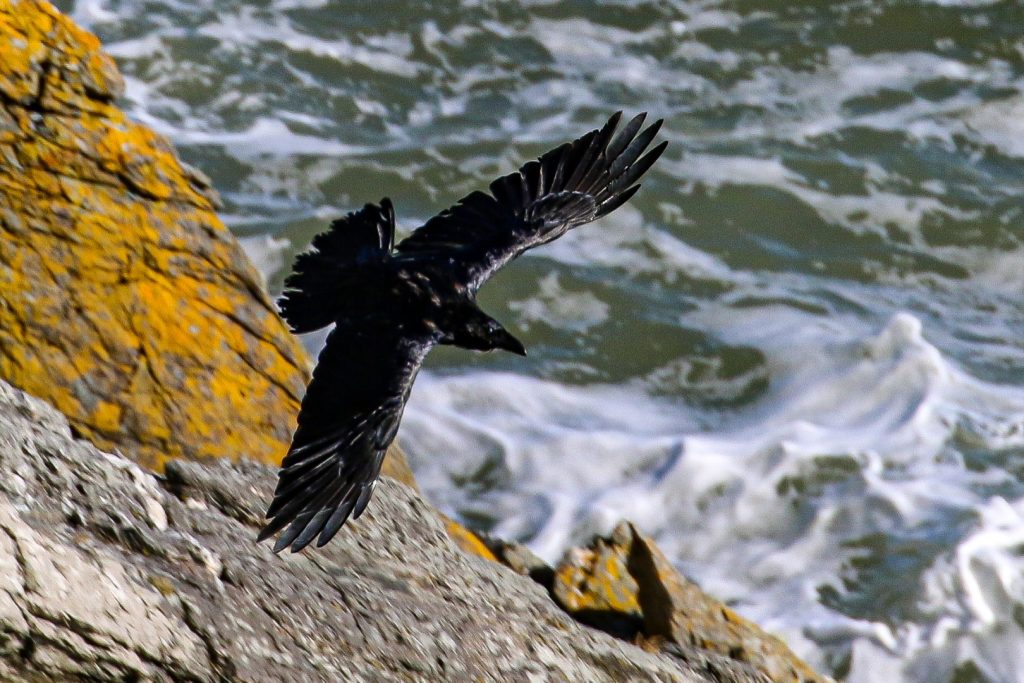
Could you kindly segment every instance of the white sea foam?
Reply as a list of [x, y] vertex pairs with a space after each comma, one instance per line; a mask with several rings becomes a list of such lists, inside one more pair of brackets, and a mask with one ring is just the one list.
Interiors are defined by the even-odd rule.
[[[896, 226], [910, 234], [914, 245], [926, 251], [933, 251], [921, 234], [921, 227], [926, 221], [945, 220], [967, 222], [981, 217], [980, 211], [962, 209], [946, 203], [941, 198], [924, 194], [899, 193], [882, 189], [892, 184], [891, 175], [873, 163], [865, 165], [864, 172], [867, 182], [867, 192], [859, 194], [840, 194], [813, 187], [798, 173], [784, 166], [779, 158], [760, 159], [731, 155], [690, 154], [680, 160], [665, 162], [673, 165], [673, 175], [689, 184], [698, 182], [710, 190], [739, 185], [777, 188], [797, 198], [812, 209], [828, 224], [841, 226], [856, 234], [870, 232], [885, 236], [886, 226]], [[981, 265], [977, 272], [989, 271], [994, 259], [1001, 264], [999, 275], [1017, 272], [1012, 263], [1000, 258], [1006, 252], [988, 249], [934, 249], [935, 254], [944, 254], [954, 262], [964, 266]]]
[[[992, 145], [1013, 156], [1024, 157], [1024, 101], [1018, 96], [1001, 101], [980, 103], [970, 109], [956, 125], [957, 130], [977, 135], [985, 142]], [[1024, 89], [1018, 80], [1017, 87], [1018, 93]]]
[[80, 0], [75, 3], [74, 9], [71, 13], [71, 17], [79, 24], [87, 25], [98, 23], [115, 21], [118, 17], [117, 13], [110, 11], [102, 0]]
[[[200, 123], [187, 115], [188, 109], [180, 102], [157, 95], [151, 85], [132, 77], [125, 77], [126, 95], [135, 105], [134, 117], [157, 132], [171, 138], [179, 145], [209, 145], [221, 147], [243, 160], [257, 157], [313, 154], [342, 156], [365, 153], [367, 148], [324, 139], [317, 136], [295, 132], [288, 127], [285, 120], [315, 124], [315, 120], [302, 119], [301, 115], [280, 111], [276, 117], [258, 117], [243, 130], [228, 131], [209, 128], [205, 123]], [[182, 113], [181, 121], [172, 122], [163, 117], [150, 114], [150, 110], [158, 107], [163, 111], [173, 110]], [[244, 109], [245, 103], [239, 100], [238, 105]]]
[[[610, 386], [568, 387], [541, 380], [494, 373], [452, 376], [423, 373], [407, 411], [402, 434], [427, 495], [451, 511], [486, 510], [498, 519], [498, 534], [525, 536], [536, 551], [551, 561], [569, 544], [624, 517], [636, 521], [710, 591], [737, 603], [742, 611], [795, 642], [852, 654], [854, 680], [874, 680], [880, 658], [906, 679], [944, 681], [959, 662], [992, 648], [1004, 658], [993, 670], [996, 680], [1006, 680], [1021, 655], [1006, 651], [1020, 627], [1012, 616], [1024, 606], [1021, 545], [1024, 500], [1009, 501], [980, 494], [993, 475], [972, 474], [942, 457], [957, 425], [971, 422], [992, 450], [1024, 444], [1024, 391], [980, 382], [956, 369], [925, 339], [919, 320], [907, 314], [896, 315], [884, 329], [852, 339], [834, 326], [813, 324], [792, 314], [782, 325], [798, 325], [786, 339], [765, 332], [773, 380], [770, 393], [723, 430], [701, 431], [692, 410], [659, 402], [634, 389]], [[889, 624], [852, 619], [821, 604], [819, 590], [849, 573], [858, 551], [847, 545], [879, 533], [897, 536], [954, 514], [979, 516], [920, 578], [922, 618]], [[465, 491], [451, 481], [481, 466], [482, 455], [506, 474], [493, 492]]]
[[540, 293], [525, 300], [508, 302], [509, 308], [519, 315], [519, 324], [525, 327], [538, 322], [544, 323], [556, 328], [570, 329], [578, 332], [582, 332], [608, 319], [609, 306], [588, 291], [570, 292], [561, 287], [556, 273], [553, 272], [539, 281]]
[[249, 260], [257, 269], [262, 274], [274, 273], [280, 270], [283, 265], [285, 249], [289, 246], [289, 241], [268, 235], [253, 235], [246, 237], [242, 237], [238, 239]]
[[325, 40], [296, 30], [286, 16], [275, 14], [269, 17], [264, 13], [259, 13], [246, 5], [242, 5], [233, 13], [224, 12], [218, 16], [219, 21], [209, 23], [200, 28], [200, 34], [216, 39], [226, 48], [250, 45], [262, 42], [283, 44], [290, 49], [336, 60], [341, 64], [356, 63], [374, 71], [407, 77], [415, 77], [419, 71], [419, 67], [407, 58], [412, 49], [410, 37], [406, 34], [395, 33], [375, 36], [363, 44], [355, 43], [340, 35], [335, 40]]
[[[681, 275], [727, 282], [751, 282], [752, 278], [747, 274], [736, 272], [713, 256], [694, 248], [667, 232], [645, 223], [639, 211], [627, 205], [604, 220], [605, 230], [575, 230], [545, 248], [542, 256], [570, 266], [590, 266], [595, 265], [618, 268], [632, 274], [657, 274], [668, 282], [675, 282]], [[662, 210], [677, 222], [686, 222], [673, 205], [664, 204]]]

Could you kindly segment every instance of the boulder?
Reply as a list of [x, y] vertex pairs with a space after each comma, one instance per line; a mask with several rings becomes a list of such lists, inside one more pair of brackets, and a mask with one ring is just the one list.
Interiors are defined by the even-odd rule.
[[619, 523], [609, 538], [597, 538], [589, 546], [569, 550], [554, 571], [550, 590], [556, 602], [577, 619], [620, 637], [654, 648], [687, 646], [718, 654], [746, 664], [773, 680], [806, 683], [827, 681], [793, 653], [782, 640], [769, 634], [719, 601], [704, 593], [698, 586], [681, 575], [651, 539], [627, 522]]
[[[114, 102], [124, 91], [119, 72], [96, 38], [42, 0], [10, 0], [0, 4], [0, 377], [60, 408], [77, 432], [105, 450], [115, 449], [155, 471], [172, 458], [245, 457], [277, 464], [288, 448], [310, 363], [301, 345], [287, 330], [240, 246], [215, 213], [218, 198], [204, 174], [180, 162], [167, 140], [127, 118]], [[395, 449], [385, 464], [385, 472], [413, 483], [403, 456]]]
[[171, 461], [163, 478], [75, 437], [64, 417], [43, 402], [0, 382], [0, 527], [0, 680], [295, 681], [758, 681], [769, 680], [744, 664], [687, 647], [670, 654], [654, 654], [575, 622], [551, 601], [542, 586], [499, 565], [462, 553], [453, 544], [437, 514], [408, 487], [384, 476], [371, 507], [323, 550], [277, 556], [266, 545], [253, 543], [261, 512], [275, 482], [273, 469], [257, 463]]

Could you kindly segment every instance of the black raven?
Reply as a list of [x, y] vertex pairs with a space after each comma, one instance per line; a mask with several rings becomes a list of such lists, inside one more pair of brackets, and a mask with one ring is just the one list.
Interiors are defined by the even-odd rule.
[[661, 120], [641, 131], [646, 114], [637, 115], [616, 135], [621, 111], [602, 127], [551, 151], [490, 184], [490, 193], [475, 191], [424, 224], [395, 247], [393, 206], [387, 197], [335, 221], [312, 241], [313, 250], [297, 257], [280, 303], [282, 315], [297, 334], [333, 325], [302, 403], [292, 444], [283, 461], [274, 498], [265, 516], [270, 520], [257, 538], [260, 542], [285, 528], [273, 549], [299, 551], [318, 536], [317, 547], [327, 544], [349, 517], [358, 518], [370, 500], [386, 449], [395, 437], [408, 395], [423, 358], [436, 343], [482, 351], [501, 349], [525, 356], [523, 344], [475, 304], [477, 290], [497, 269], [525, 251], [554, 240], [572, 228], [604, 216], [625, 203], [640, 187], [635, 183], [663, 153], [667, 141], [644, 153], [661, 127]]

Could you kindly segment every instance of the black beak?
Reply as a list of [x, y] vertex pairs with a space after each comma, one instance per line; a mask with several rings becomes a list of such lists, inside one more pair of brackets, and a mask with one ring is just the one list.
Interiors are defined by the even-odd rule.
[[496, 334], [493, 340], [496, 348], [511, 352], [521, 356], [526, 356], [526, 351], [524, 345], [516, 338], [504, 329], [500, 329]]

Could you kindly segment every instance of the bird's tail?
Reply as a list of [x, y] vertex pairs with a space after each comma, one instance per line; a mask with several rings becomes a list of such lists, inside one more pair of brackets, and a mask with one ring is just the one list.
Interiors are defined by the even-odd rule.
[[360, 210], [333, 221], [329, 229], [315, 237], [312, 242], [312, 249], [296, 256], [292, 274], [285, 280], [285, 290], [279, 301], [280, 313], [296, 333], [309, 332], [329, 325], [335, 321], [345, 296], [344, 283], [361, 265], [381, 262], [389, 258], [393, 247], [395, 224], [393, 207], [389, 199], [384, 197], [379, 205], [367, 204]]

